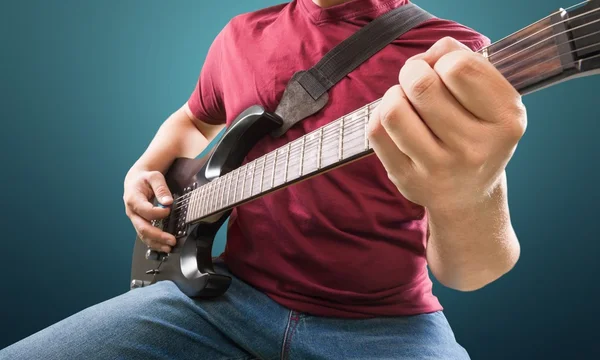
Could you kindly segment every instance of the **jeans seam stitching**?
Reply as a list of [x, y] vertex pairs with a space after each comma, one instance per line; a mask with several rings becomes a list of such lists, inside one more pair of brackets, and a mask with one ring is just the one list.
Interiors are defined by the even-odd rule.
[[288, 321], [285, 332], [282, 347], [281, 356], [281, 360], [285, 360], [290, 350], [291, 345], [291, 341], [297, 327], [302, 316], [302, 314], [295, 311], [291, 310], [288, 316]]
[[292, 339], [300, 320], [301, 316], [301, 314], [295, 311], [292, 311], [292, 315], [291, 320], [293, 323], [290, 329], [289, 334], [286, 345], [285, 351], [285, 355], [286, 359], [290, 351]]
[[288, 315], [288, 319], [285, 331], [284, 330], [284, 335], [282, 343], [281, 351], [281, 355], [280, 360], [284, 360], [285, 359], [285, 355], [286, 345], [288, 334], [291, 322], [292, 315], [293, 311], [290, 311]]

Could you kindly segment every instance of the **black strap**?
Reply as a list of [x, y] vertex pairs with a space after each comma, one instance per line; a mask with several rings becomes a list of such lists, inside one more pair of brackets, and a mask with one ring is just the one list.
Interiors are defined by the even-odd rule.
[[380, 16], [328, 52], [317, 64], [307, 71], [300, 71], [294, 74], [287, 86], [279, 105], [275, 112], [285, 121], [282, 127], [273, 132], [272, 136], [281, 136], [292, 126], [299, 121], [315, 113], [325, 106], [328, 100], [328, 90], [362, 63], [396, 39], [434, 16], [414, 4], [410, 3], [394, 9]]

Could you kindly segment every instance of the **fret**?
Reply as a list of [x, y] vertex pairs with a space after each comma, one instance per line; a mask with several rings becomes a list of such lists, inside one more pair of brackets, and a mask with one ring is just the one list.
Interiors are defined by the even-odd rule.
[[223, 179], [223, 190], [220, 199], [220, 204], [219, 208], [223, 208], [223, 207], [227, 206], [227, 198], [229, 193], [230, 179], [230, 173], [224, 175], [222, 175]]
[[247, 175], [250, 175], [250, 187], [249, 189], [250, 191], [248, 195], [244, 195], [244, 198], [250, 198], [252, 195], [253, 182], [255, 173], [256, 162], [254, 161], [251, 162], [247, 164], [249, 170]]
[[229, 180], [229, 176], [225, 175], [223, 175], [223, 187], [222, 192], [220, 196], [219, 208], [224, 208], [222, 207], [226, 206], [226, 194], [228, 193], [227, 188], [227, 181]]
[[[195, 192], [193, 191], [188, 194], [188, 196], [187, 213], [192, 215], [193, 216], [195, 204], [194, 198]], [[185, 220], [187, 221], [187, 215]]]
[[302, 136], [300, 152], [300, 158], [299, 163], [300, 161], [300, 167], [299, 176], [303, 176], [304, 167], [303, 165], [304, 159], [304, 155], [306, 140], [306, 135], [304, 136]]
[[338, 152], [338, 162], [342, 160], [343, 158], [343, 142], [344, 136], [343, 138], [344, 127], [344, 123], [345, 117], [342, 117], [340, 121], [339, 127], [338, 138], [338, 143], [339, 147]]
[[370, 116], [370, 111], [366, 114], [368, 115], [364, 117], [364, 150], [368, 150], [370, 145], [369, 143], [368, 134], [368, 123]]
[[203, 188], [202, 197], [202, 214], [200, 215], [204, 215], [208, 214], [209, 210], [208, 209], [208, 204], [210, 184], [209, 182], [202, 187]]
[[289, 154], [289, 158], [287, 161], [287, 169], [286, 182], [300, 177], [301, 164], [302, 150], [301, 152], [302, 142], [302, 138], [300, 138], [290, 143], [290, 147], [288, 152]]
[[321, 149], [320, 164], [319, 169], [324, 168], [328, 166], [336, 163], [340, 160], [338, 159], [339, 147], [339, 137], [340, 121], [336, 120], [326, 125], [322, 128], [321, 143]]
[[216, 207], [215, 204], [217, 196], [216, 196], [217, 184], [218, 178], [211, 181], [211, 185], [210, 202], [209, 213], [212, 213]]
[[287, 160], [289, 157], [289, 143], [285, 146], [277, 149], [276, 160], [276, 165], [274, 171], [275, 174], [273, 183], [273, 187], [278, 186], [286, 182], [286, 178], [285, 180], [287, 169]]
[[267, 159], [269, 154], [266, 154], [264, 157], [263, 165], [261, 170], [260, 185], [259, 193], [262, 193], [264, 188], [265, 172], [265, 171], [267, 167]]
[[288, 143], [286, 156], [284, 172], [284, 178], [283, 183], [287, 182], [288, 178], [289, 163], [291, 148], [291, 143]]
[[237, 177], [239, 169], [236, 169], [231, 172], [231, 176], [232, 178], [231, 182], [233, 189], [233, 191], [230, 190], [230, 194], [228, 196], [228, 205], [232, 205], [235, 201], [235, 197], [238, 183], [237, 182]]
[[276, 148], [275, 153], [273, 163], [271, 180], [271, 184], [270, 188], [274, 188], [275, 174], [276, 167], [278, 150]]
[[555, 17], [551, 16], [517, 32], [491, 45], [486, 49], [488, 60], [493, 57], [493, 64], [508, 81], [520, 91], [531, 85], [538, 84], [546, 78], [561, 74], [565, 68], [561, 61], [561, 44], [566, 44], [570, 52], [568, 34], [555, 34], [556, 28], [553, 24]]
[[204, 214], [205, 215], [204, 207], [205, 203], [205, 194], [207, 187], [208, 186], [202, 186], [198, 188], [199, 193], [198, 200], [199, 204], [198, 209], [198, 213], [194, 216], [194, 220], [195, 219], [201, 218]]
[[252, 174], [251, 182], [250, 191], [249, 197], [252, 197], [254, 193], [254, 185], [255, 181], [254, 180], [256, 176], [256, 170], [258, 167], [258, 159], [254, 161], [254, 166]]
[[233, 191], [233, 199], [232, 204], [234, 204], [238, 202], [237, 198], [239, 197], [237, 196], [240, 191], [239, 189], [242, 184], [240, 178], [242, 174], [243, 167], [240, 167], [236, 169], [235, 180], [235, 188]]
[[246, 165], [241, 168], [244, 170], [244, 174], [242, 177], [242, 181], [240, 194], [240, 198], [235, 201], [242, 201], [244, 198], [244, 189], [246, 177], [248, 169], [248, 166]]
[[[225, 175], [226, 180], [226, 193], [224, 190], [223, 198], [223, 202], [222, 207], [227, 207], [229, 204], [229, 198], [231, 194], [231, 188], [233, 181], [232, 173], [231, 172]], [[229, 185], [227, 185], [227, 181], [229, 181]]]
[[220, 198], [219, 193], [221, 190], [223, 179], [222, 177], [215, 179], [215, 196], [214, 207], [213, 211], [217, 211], [217, 210], [219, 207], [219, 200]]
[[192, 191], [192, 193], [191, 198], [193, 202], [191, 207], [193, 208], [191, 210], [189, 205], [188, 207], [186, 217], [186, 222], [188, 217], [191, 214], [194, 218], [198, 217], [199, 213], [200, 199], [199, 200], [200, 190], [196, 189]]
[[[253, 182], [257, 183], [254, 185], [258, 185], [258, 191], [254, 192], [254, 187], [253, 187], [251, 195], [259, 194], [262, 190], [262, 178], [264, 171], [264, 165], [266, 161], [266, 157], [264, 156], [259, 159], [259, 160], [262, 159], [262, 163], [261, 165], [260, 172], [256, 175], [258, 175], [258, 180]], [[256, 169], [257, 168], [258, 168], [259, 161], [257, 161]]]
[[319, 137], [319, 132], [313, 132], [304, 136], [306, 137], [303, 155], [303, 174], [308, 174], [318, 169], [319, 161], [318, 162], [319, 157], [318, 155], [319, 146], [318, 146], [320, 135]]
[[321, 168], [321, 159], [322, 153], [323, 133], [323, 128], [322, 126], [319, 130], [318, 141], [317, 161], [317, 170]]
[[344, 150], [343, 155], [343, 159], [349, 158], [363, 151], [364, 145], [364, 131], [365, 129], [363, 121], [364, 117], [366, 117], [367, 111], [364, 107], [351, 114], [349, 118], [344, 121], [343, 138], [343, 146]]
[[262, 192], [269, 190], [271, 187], [270, 185], [272, 177], [272, 172], [274, 163], [275, 163], [274, 158], [276, 155], [276, 153], [272, 152], [265, 154], [265, 158], [266, 158], [262, 177], [261, 182], [262, 186], [261, 191]]
[[213, 206], [212, 211], [216, 211], [218, 208], [219, 192], [221, 185], [222, 178], [218, 178], [214, 180], [214, 185], [213, 202]]

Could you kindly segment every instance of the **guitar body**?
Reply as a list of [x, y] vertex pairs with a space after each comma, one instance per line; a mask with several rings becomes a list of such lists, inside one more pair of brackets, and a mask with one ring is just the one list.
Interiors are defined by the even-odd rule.
[[216, 214], [192, 224], [186, 224], [185, 219], [187, 212], [187, 193], [206, 184], [240, 166], [250, 150], [261, 138], [281, 126], [282, 122], [278, 116], [268, 112], [259, 106], [253, 106], [238, 116], [209, 155], [203, 159], [192, 159], [182, 158], [176, 159], [165, 175], [167, 184], [175, 199], [169, 217], [153, 224], [176, 236], [177, 244], [169, 254], [152, 251], [137, 237], [135, 243], [132, 262], [131, 283], [132, 288], [148, 286], [162, 280], [171, 280], [189, 297], [215, 297], [224, 293], [229, 288], [231, 278], [215, 273], [212, 262], [212, 249], [215, 236], [230, 214], [231, 210]]

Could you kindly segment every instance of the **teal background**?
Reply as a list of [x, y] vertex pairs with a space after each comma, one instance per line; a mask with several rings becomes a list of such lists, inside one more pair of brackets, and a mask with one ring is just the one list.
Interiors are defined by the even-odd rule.
[[[4, 1], [0, 2], [0, 105], [1, 202], [2, 257], [0, 261], [0, 349], [77, 311], [128, 290], [131, 255], [135, 233], [123, 210], [122, 181], [126, 172], [148, 144], [161, 122], [188, 99], [211, 41], [232, 16], [278, 3], [270, 0], [166, 1], [151, 0], [57, 1]], [[524, 98], [529, 112], [529, 128], [508, 168], [511, 214], [522, 245], [522, 256], [516, 268], [502, 279], [475, 293], [459, 293], [435, 284], [434, 291], [440, 298], [459, 341], [469, 350], [473, 359], [591, 358], [600, 354], [597, 344], [598, 294], [600, 240], [599, 199], [600, 118], [597, 111], [600, 77], [575, 80]], [[560, 8], [576, 4], [573, 0], [442, 1], [424, 0], [416, 2], [438, 16], [457, 20], [497, 40]], [[224, 240], [222, 231], [215, 251], [223, 249]]]

